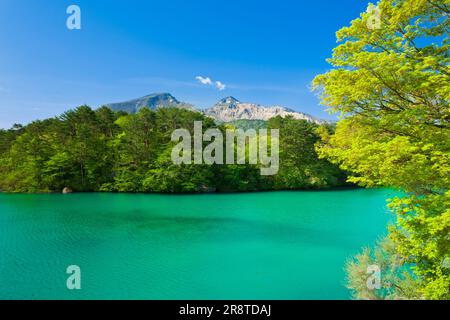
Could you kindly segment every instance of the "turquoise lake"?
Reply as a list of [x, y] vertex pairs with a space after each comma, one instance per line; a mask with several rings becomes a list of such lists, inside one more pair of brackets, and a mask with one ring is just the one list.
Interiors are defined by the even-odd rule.
[[[0, 299], [350, 299], [350, 293], [345, 287], [344, 265], [347, 259], [385, 234], [387, 223], [393, 218], [386, 208], [386, 199], [394, 195], [394, 191], [353, 189], [349, 190], [310, 192], [280, 192], [233, 194], [184, 195], [109, 194], [27, 195], [0, 194]], [[66, 288], [66, 267], [77, 264], [81, 269], [81, 290], [71, 291]]]

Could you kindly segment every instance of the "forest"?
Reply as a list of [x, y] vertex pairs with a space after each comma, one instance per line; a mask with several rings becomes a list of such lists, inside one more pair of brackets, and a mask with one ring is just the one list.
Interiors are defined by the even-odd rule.
[[[194, 121], [203, 121], [203, 130], [216, 127], [214, 121], [200, 113], [176, 108], [141, 109], [137, 114], [114, 112], [105, 107], [94, 110], [87, 106], [81, 106], [77, 109], [68, 111], [58, 117], [34, 122], [24, 127], [17, 125], [10, 129], [0, 131], [0, 189], [6, 192], [61, 192], [65, 187], [77, 192], [155, 192], [160, 193], [233, 192], [268, 190], [319, 189], [346, 185], [346, 174], [326, 159], [319, 159], [314, 147], [320, 138], [317, 125], [305, 121], [278, 117], [267, 122], [266, 127], [280, 129], [280, 173], [272, 177], [262, 177], [258, 165], [216, 165], [174, 164], [170, 156], [175, 143], [171, 141], [171, 134], [175, 129], [184, 128], [193, 133]], [[232, 124], [220, 124], [220, 130], [235, 129]], [[321, 129], [332, 133], [333, 125], [327, 125]]]

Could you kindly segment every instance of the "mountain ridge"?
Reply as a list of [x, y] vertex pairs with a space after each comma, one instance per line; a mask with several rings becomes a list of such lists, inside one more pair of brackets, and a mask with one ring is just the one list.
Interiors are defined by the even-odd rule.
[[216, 120], [224, 122], [229, 122], [239, 120], [262, 120], [266, 121], [277, 116], [283, 116], [281, 117], [291, 116], [295, 119], [301, 120], [305, 120], [319, 124], [326, 122], [308, 114], [301, 112], [282, 106], [268, 106], [252, 103], [244, 103], [233, 97], [229, 96], [220, 100], [217, 104], [210, 108], [204, 110], [204, 114], [213, 118]]
[[174, 96], [169, 93], [154, 93], [138, 98], [122, 102], [115, 103], [111, 103], [104, 105], [115, 111], [124, 111], [130, 113], [136, 113], [142, 108], [146, 107], [151, 109], [155, 109], [159, 107], [174, 107], [191, 109], [195, 109], [195, 107], [189, 104], [178, 101]]
[[266, 106], [254, 103], [243, 103], [231, 95], [220, 100], [212, 107], [202, 110], [197, 108], [191, 104], [179, 101], [174, 96], [169, 93], [154, 93], [139, 98], [117, 103], [111, 103], [104, 105], [115, 111], [124, 111], [130, 113], [136, 113], [142, 108], [146, 107], [152, 109], [171, 107], [181, 108], [199, 112], [220, 122], [231, 122], [239, 120], [261, 120], [266, 121], [277, 116], [283, 116], [281, 117], [291, 116], [295, 119], [304, 120], [319, 124], [326, 123], [326, 121], [317, 118], [305, 113], [301, 112], [282, 106]]

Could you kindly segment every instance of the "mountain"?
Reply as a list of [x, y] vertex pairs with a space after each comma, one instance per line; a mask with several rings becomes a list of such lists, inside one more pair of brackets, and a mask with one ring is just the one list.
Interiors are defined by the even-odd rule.
[[193, 106], [179, 101], [169, 93], [161, 93], [159, 94], [153, 94], [149, 95], [136, 99], [123, 102], [106, 104], [106, 106], [110, 108], [115, 111], [124, 111], [130, 113], [135, 113], [142, 108], [146, 107], [151, 109], [155, 109], [161, 107], [174, 107], [191, 109], [195, 109]]
[[209, 116], [219, 121], [228, 122], [238, 120], [262, 120], [266, 121], [274, 117], [279, 116], [284, 117], [291, 116], [295, 119], [307, 120], [308, 121], [320, 124], [325, 122], [307, 114], [295, 111], [286, 107], [278, 106], [263, 106], [258, 104], [248, 103], [243, 103], [231, 96], [221, 100], [213, 107], [204, 111], [205, 115]]
[[263, 106], [258, 104], [248, 103], [243, 103], [231, 96], [222, 99], [211, 108], [201, 111], [190, 104], [179, 101], [169, 93], [161, 93], [148, 95], [141, 98], [118, 103], [112, 103], [105, 105], [115, 111], [124, 111], [130, 113], [135, 113], [145, 107], [152, 109], [163, 107], [172, 107], [183, 108], [204, 113], [206, 115], [220, 122], [234, 122], [239, 121], [243, 122], [250, 121], [266, 121], [277, 116], [283, 116], [281, 117], [291, 116], [295, 119], [301, 119], [320, 124], [326, 122], [310, 115], [280, 106]]

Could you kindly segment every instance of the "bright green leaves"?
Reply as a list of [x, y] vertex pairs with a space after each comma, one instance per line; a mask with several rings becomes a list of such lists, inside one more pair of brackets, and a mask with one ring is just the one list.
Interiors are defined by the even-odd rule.
[[[450, 239], [449, 199], [450, 175], [450, 60], [448, 39], [450, 27], [449, 23], [450, 1], [406, 0], [383, 0], [377, 5], [382, 17], [378, 28], [370, 28], [370, 13], [364, 13], [348, 27], [342, 29], [337, 33], [339, 44], [329, 62], [336, 68], [325, 74], [319, 75], [314, 81], [314, 87], [322, 93], [322, 104], [329, 106], [330, 110], [345, 115], [345, 119], [339, 122], [334, 136], [322, 131], [322, 142], [316, 147], [320, 156], [340, 165], [341, 169], [350, 171], [349, 181], [368, 187], [385, 186], [397, 188], [408, 193], [404, 198], [393, 200], [389, 206], [398, 216], [397, 226], [390, 229], [390, 238], [395, 248], [390, 254], [400, 255], [404, 262], [404, 266], [414, 271], [414, 286], [400, 281], [396, 292], [384, 291], [384, 297], [412, 297], [417, 296], [434, 299], [449, 299], [450, 270], [442, 264], [449, 259]], [[357, 264], [347, 268], [350, 273], [350, 287], [360, 293], [357, 297], [368, 297], [367, 290], [358, 285]], [[369, 260], [367, 252], [358, 258], [360, 264], [364, 255]], [[416, 293], [410, 294], [412, 288]]]

